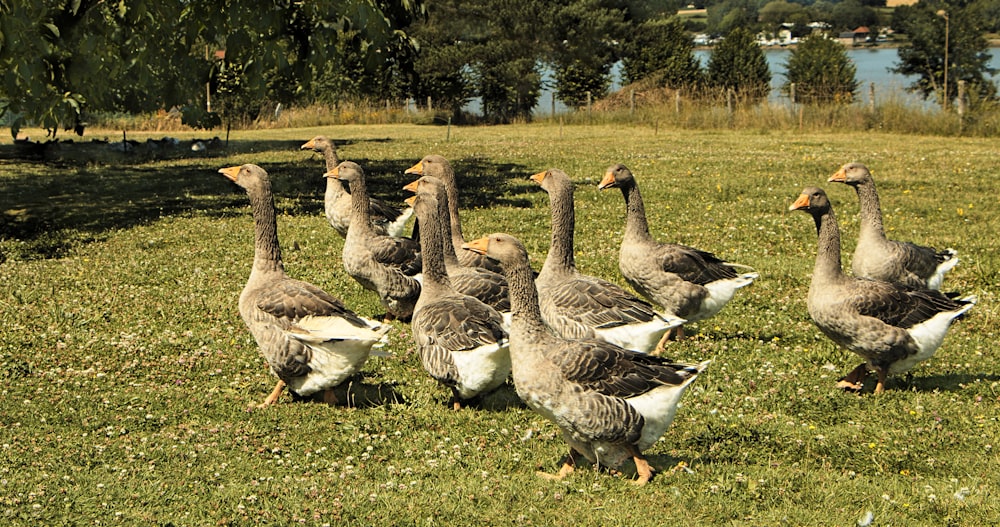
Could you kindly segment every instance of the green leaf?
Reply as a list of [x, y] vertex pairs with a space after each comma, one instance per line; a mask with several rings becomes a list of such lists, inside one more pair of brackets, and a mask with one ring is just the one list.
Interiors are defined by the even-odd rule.
[[52, 34], [54, 37], [58, 38], [60, 37], [60, 33], [59, 28], [55, 25], [51, 23], [43, 23], [43, 26], [47, 28]]

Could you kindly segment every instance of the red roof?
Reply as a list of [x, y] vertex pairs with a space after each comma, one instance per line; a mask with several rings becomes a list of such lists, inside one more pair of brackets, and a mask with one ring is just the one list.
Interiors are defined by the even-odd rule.
[[869, 28], [865, 26], [862, 26], [857, 28], [852, 32], [855, 33], [866, 33], [866, 34], [871, 32]]

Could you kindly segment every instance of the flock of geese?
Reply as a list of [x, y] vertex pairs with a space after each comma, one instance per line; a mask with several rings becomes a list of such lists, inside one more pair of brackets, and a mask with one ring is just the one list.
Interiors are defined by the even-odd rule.
[[[522, 402], [557, 425], [571, 450], [559, 472], [548, 478], [562, 478], [573, 471], [579, 457], [612, 470], [633, 459], [640, 484], [648, 482], [655, 472], [642, 453], [663, 435], [673, 419], [682, 394], [710, 362], [683, 364], [661, 357], [666, 341], [683, 337], [683, 324], [712, 317], [758, 276], [753, 270], [692, 247], [656, 241], [650, 234], [638, 182], [628, 168], [619, 164], [607, 168], [599, 189], [619, 188], [626, 204], [626, 225], [619, 258], [621, 274], [643, 299], [606, 280], [579, 272], [575, 266], [573, 183], [563, 171], [554, 168], [530, 176], [550, 197], [552, 238], [544, 266], [535, 274], [523, 243], [508, 234], [496, 233], [467, 242], [462, 232], [455, 174], [445, 157], [430, 154], [409, 169], [407, 208], [403, 211], [368, 196], [363, 168], [352, 161], [339, 162], [333, 141], [318, 136], [301, 147], [322, 154], [326, 163], [325, 218], [344, 239], [342, 259], [346, 272], [364, 288], [376, 292], [386, 312], [386, 321], [372, 321], [356, 314], [338, 298], [309, 283], [288, 277], [283, 268], [270, 180], [266, 171], [253, 163], [219, 170], [248, 193], [255, 225], [255, 247], [252, 271], [239, 299], [239, 312], [279, 382], [260, 406], [276, 403], [286, 386], [295, 398], [318, 396], [330, 404], [338, 402], [333, 389], [358, 372], [372, 352], [386, 342], [389, 318], [409, 322], [421, 363], [430, 376], [451, 390], [454, 409], [512, 380]], [[839, 232], [832, 207], [822, 188], [806, 188], [790, 208], [811, 213], [818, 229], [819, 247], [808, 298], [809, 314], [824, 335], [866, 360], [839, 382], [842, 388], [860, 391], [868, 369], [878, 373], [877, 393], [883, 391], [886, 375], [898, 374], [933, 355], [952, 321], [974, 305], [976, 298], [938, 292], [943, 273], [958, 263], [954, 253], [886, 239], [872, 176], [863, 165], [852, 162], [829, 179], [856, 187], [861, 204], [862, 227], [851, 277], [841, 270]], [[409, 217], [417, 217], [412, 238], [401, 235]]]

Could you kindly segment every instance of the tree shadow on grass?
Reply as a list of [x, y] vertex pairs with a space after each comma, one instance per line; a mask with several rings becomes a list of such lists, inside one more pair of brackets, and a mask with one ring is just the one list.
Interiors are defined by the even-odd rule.
[[[325, 181], [322, 177], [322, 162], [304, 152], [300, 160], [271, 163], [266, 160], [279, 152], [284, 158], [289, 151], [298, 151], [303, 141], [293, 140], [240, 141], [230, 141], [228, 148], [188, 154], [168, 161], [141, 161], [136, 158], [73, 160], [67, 158], [8, 161], [0, 152], [0, 165], [6, 173], [0, 180], [0, 243], [16, 239], [16, 244], [4, 243], [6, 254], [0, 253], [0, 263], [7, 258], [26, 260], [62, 257], [74, 248], [103, 238], [107, 233], [151, 223], [167, 217], [187, 215], [219, 217], [241, 212], [247, 205], [245, 193], [217, 172], [219, 168], [232, 165], [231, 155], [258, 152], [261, 164], [271, 176], [277, 206], [282, 215], [321, 214]], [[459, 181], [463, 207], [530, 206], [530, 201], [518, 197], [527, 185], [518, 185], [515, 180], [530, 173], [524, 166], [507, 163], [494, 163], [482, 158], [463, 158], [455, 162], [462, 170]], [[410, 159], [359, 159], [367, 174], [370, 194], [400, 206], [407, 195], [401, 188], [415, 178], [403, 172], [417, 161]], [[339, 145], [350, 141], [338, 140]]]

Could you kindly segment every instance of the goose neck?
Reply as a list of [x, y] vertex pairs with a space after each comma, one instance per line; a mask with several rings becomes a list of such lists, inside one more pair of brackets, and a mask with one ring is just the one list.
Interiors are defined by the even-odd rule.
[[[458, 248], [462, 245], [456, 245], [456, 241], [449, 221], [437, 221], [440, 225], [441, 237], [443, 248], [443, 256], [446, 267], [457, 267], [460, 265], [457, 255]], [[450, 204], [453, 201], [445, 194], [440, 194], [438, 202], [438, 218], [444, 218], [448, 215]]]
[[354, 180], [349, 183], [349, 190], [351, 198], [352, 209], [351, 222], [352, 230], [360, 234], [366, 234], [372, 232], [371, 221], [370, 201], [367, 192], [365, 180], [361, 177]]
[[856, 185], [856, 191], [859, 198], [860, 214], [860, 235], [865, 236], [875, 236], [881, 238], [885, 238], [883, 219], [878, 195], [873, 181], [869, 180]]
[[841, 251], [840, 232], [834, 212], [831, 209], [823, 213], [814, 216], [818, 235], [818, 248], [813, 277], [814, 281], [826, 282], [837, 280], [843, 277], [841, 261]]
[[464, 236], [462, 231], [461, 222], [459, 214], [459, 206], [458, 193], [453, 172], [445, 175], [444, 179], [445, 183], [445, 191], [447, 198], [447, 204], [450, 230], [453, 243], [464, 244]]
[[574, 238], [575, 218], [573, 200], [573, 191], [571, 187], [555, 189], [549, 191], [551, 211], [551, 234], [550, 247], [543, 267], [550, 270], [561, 269], [567, 270], [576, 268], [573, 251], [574, 245]]
[[273, 197], [269, 185], [266, 185], [262, 191], [248, 192], [255, 224], [255, 238], [254, 271], [278, 271], [283, 270], [281, 251], [277, 231], [276, 214]]
[[326, 169], [328, 172], [333, 170], [338, 166], [340, 162], [337, 154], [335, 148], [331, 146], [323, 149], [322, 152], [325, 161]]
[[523, 331], [544, 331], [545, 326], [541, 314], [538, 295], [532, 270], [526, 260], [511, 264], [507, 263], [503, 264], [504, 273], [508, 283], [508, 289], [511, 306], [512, 326], [516, 329]]
[[626, 203], [626, 228], [625, 237], [632, 239], [650, 239], [649, 228], [643, 200], [638, 186], [634, 182], [622, 188], [622, 192]]
[[420, 240], [422, 264], [423, 286], [428, 292], [429, 296], [433, 297], [432, 290], [437, 289], [441, 290], [450, 288], [450, 281], [447, 273], [444, 252], [444, 245], [441, 233], [440, 222], [434, 214], [427, 214], [419, 218], [420, 224], [427, 227], [421, 230]]

